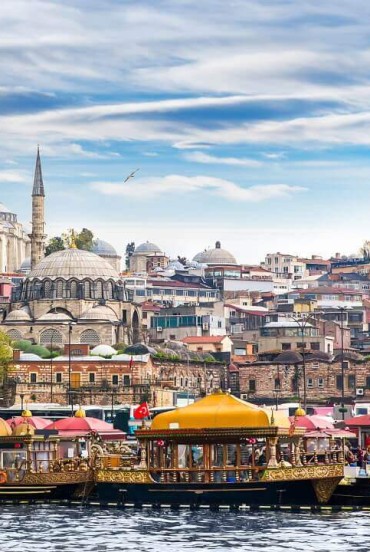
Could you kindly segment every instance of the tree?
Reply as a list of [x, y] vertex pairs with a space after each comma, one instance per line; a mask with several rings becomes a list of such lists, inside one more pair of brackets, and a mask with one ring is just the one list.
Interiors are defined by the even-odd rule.
[[130, 268], [130, 259], [133, 254], [135, 250], [135, 243], [133, 242], [129, 242], [126, 246], [125, 254], [126, 252], [125, 258], [126, 270], [129, 270]]
[[11, 339], [4, 333], [0, 331], [0, 381], [3, 383], [6, 379], [9, 371], [9, 367], [12, 361], [13, 357], [13, 350], [11, 346]]
[[75, 241], [77, 248], [82, 250], [91, 251], [93, 247], [93, 245], [94, 235], [92, 231], [86, 228], [83, 228], [81, 232], [75, 234]]
[[365, 240], [360, 250], [360, 252], [362, 255], [364, 259], [369, 260], [370, 258], [370, 240]]
[[188, 263], [188, 261], [186, 257], [184, 256], [178, 256], [177, 258], [178, 262], [182, 264], [184, 266], [186, 266]]
[[45, 256], [47, 256], [54, 252], [64, 250], [65, 248], [64, 240], [60, 236], [56, 236], [51, 238], [50, 239], [46, 247], [45, 252]]

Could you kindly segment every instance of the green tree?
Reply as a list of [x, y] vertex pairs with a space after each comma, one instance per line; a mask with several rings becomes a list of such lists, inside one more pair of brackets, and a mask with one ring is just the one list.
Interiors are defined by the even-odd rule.
[[3, 383], [7, 376], [9, 372], [10, 366], [12, 362], [13, 356], [13, 350], [11, 346], [11, 341], [9, 337], [4, 333], [0, 331], [0, 382]]
[[362, 255], [364, 259], [369, 260], [370, 258], [370, 240], [366, 240], [363, 244], [360, 250], [360, 252]]
[[77, 248], [82, 250], [91, 251], [93, 247], [93, 245], [94, 235], [92, 231], [86, 228], [83, 228], [81, 232], [75, 234], [75, 240]]
[[45, 256], [47, 256], [57, 251], [63, 250], [65, 249], [65, 245], [64, 241], [61, 236], [54, 236], [49, 240], [45, 250]]
[[135, 243], [133, 242], [129, 242], [126, 246], [125, 254], [125, 258], [126, 270], [129, 270], [130, 268], [130, 259], [133, 254], [135, 250]]

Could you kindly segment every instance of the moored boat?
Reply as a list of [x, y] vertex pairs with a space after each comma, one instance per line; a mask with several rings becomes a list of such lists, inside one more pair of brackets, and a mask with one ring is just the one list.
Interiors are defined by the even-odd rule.
[[57, 432], [43, 429], [37, 430], [29, 423], [25, 416], [25, 421], [12, 429], [4, 420], [0, 420], [0, 500], [81, 499], [87, 496], [93, 488], [93, 474], [86, 455], [86, 439], [73, 438], [60, 436]]
[[94, 471], [98, 498], [102, 502], [140, 505], [144, 504], [182, 506], [257, 505], [314, 505], [327, 503], [343, 475], [343, 452], [331, 441], [326, 449], [318, 454], [314, 449], [311, 453], [305, 448], [304, 428], [295, 427], [286, 416], [278, 411], [269, 412], [222, 392], [216, 392], [191, 405], [156, 416], [150, 427], [143, 427], [136, 432], [141, 454], [138, 459], [102, 451], [96, 458]]

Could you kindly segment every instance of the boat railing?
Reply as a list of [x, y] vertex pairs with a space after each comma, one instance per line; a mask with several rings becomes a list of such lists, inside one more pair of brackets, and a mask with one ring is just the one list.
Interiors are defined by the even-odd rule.
[[152, 477], [155, 481], [166, 483], [186, 482], [229, 483], [259, 480], [262, 473], [266, 470], [266, 466], [261, 466], [237, 468], [233, 466], [228, 467], [223, 467], [219, 468], [215, 467], [211, 469], [197, 468], [174, 468], [152, 469], [149, 470]]

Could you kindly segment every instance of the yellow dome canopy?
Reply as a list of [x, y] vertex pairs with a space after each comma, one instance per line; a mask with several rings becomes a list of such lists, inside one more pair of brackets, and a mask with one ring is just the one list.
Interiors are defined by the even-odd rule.
[[25, 418], [26, 417], [32, 417], [32, 412], [26, 408], [26, 409], [22, 411], [21, 416]]
[[298, 417], [304, 416], [306, 415], [306, 411], [301, 407], [298, 407], [295, 411], [295, 416]]
[[35, 428], [26, 422], [24, 422], [13, 428], [13, 435], [15, 436], [19, 436], [34, 435], [35, 431]]
[[286, 427], [290, 427], [289, 419], [279, 413], [271, 419], [271, 413], [250, 403], [241, 400], [229, 394], [218, 392], [202, 399], [186, 407], [179, 408], [156, 416], [153, 421], [151, 427], [152, 430], [180, 429], [225, 428], [267, 428], [273, 426]]
[[11, 435], [12, 433], [11, 429], [9, 425], [6, 421], [1, 418], [0, 419], [0, 437], [6, 437]]
[[74, 416], [78, 418], [85, 418], [86, 416], [86, 411], [81, 408], [79, 408], [75, 413], [75, 415]]

